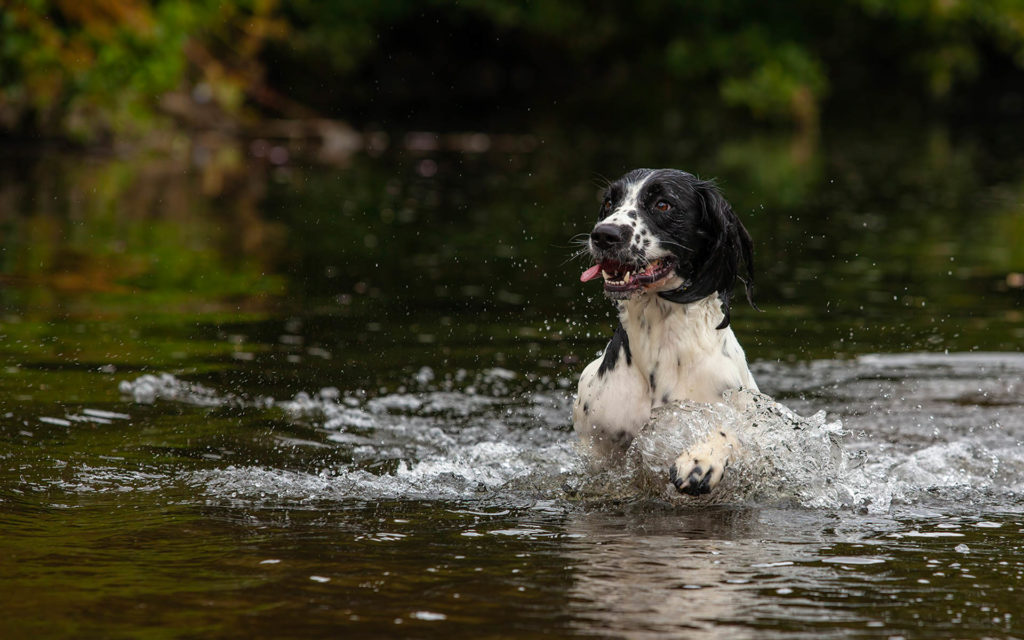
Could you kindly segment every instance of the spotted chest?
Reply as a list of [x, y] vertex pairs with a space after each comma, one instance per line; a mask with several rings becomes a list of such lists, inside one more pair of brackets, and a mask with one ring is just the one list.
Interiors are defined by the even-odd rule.
[[614, 452], [627, 445], [648, 420], [653, 408], [675, 401], [717, 402], [728, 389], [746, 388], [757, 391], [757, 387], [750, 373], [742, 350], [730, 329], [715, 329], [722, 317], [716, 295], [689, 305], [681, 305], [646, 296], [619, 303], [620, 324], [602, 355], [587, 366], [581, 376], [573, 414], [574, 427], [581, 440], [602, 453]]
[[620, 320], [629, 338], [636, 367], [646, 379], [650, 404], [654, 407], [674, 401], [717, 402], [728, 389], [746, 388], [756, 390], [756, 385], [749, 371], [743, 351], [730, 328], [716, 329], [722, 317], [716, 294], [696, 303], [681, 305], [666, 301], [654, 296], [646, 296], [620, 305]]

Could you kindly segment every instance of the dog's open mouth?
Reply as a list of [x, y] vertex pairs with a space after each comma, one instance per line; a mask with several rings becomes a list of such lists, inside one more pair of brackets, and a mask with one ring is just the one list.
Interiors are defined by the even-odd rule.
[[605, 292], [614, 297], [621, 297], [646, 288], [664, 279], [673, 273], [676, 263], [672, 258], [662, 258], [655, 260], [644, 266], [635, 264], [623, 263], [613, 260], [605, 260], [587, 269], [581, 276], [581, 281], [586, 282], [603, 275]]

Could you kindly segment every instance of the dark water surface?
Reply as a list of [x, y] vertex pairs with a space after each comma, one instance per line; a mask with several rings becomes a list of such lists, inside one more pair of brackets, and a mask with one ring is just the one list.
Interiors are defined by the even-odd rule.
[[[1024, 638], [1024, 154], [1010, 133], [919, 128], [915, 131], [700, 137], [643, 133], [600, 140], [559, 130], [533, 136], [393, 136], [338, 167], [316, 166], [295, 142], [194, 146], [172, 159], [4, 153], [0, 180], [0, 637], [719, 637]], [[610, 332], [610, 305], [582, 283], [570, 238], [592, 225], [601, 181], [638, 165], [679, 166], [717, 179], [756, 240], [761, 313], [737, 305], [733, 324], [762, 389], [801, 415], [826, 414], [797, 424], [811, 437], [842, 440], [836, 464], [807, 491], [799, 440], [758, 483], [773, 490], [712, 505], [638, 485], [629, 470], [594, 478], [575, 450], [568, 412], [576, 377]], [[280, 165], [264, 162], [267, 145], [280, 144], [292, 159]]]

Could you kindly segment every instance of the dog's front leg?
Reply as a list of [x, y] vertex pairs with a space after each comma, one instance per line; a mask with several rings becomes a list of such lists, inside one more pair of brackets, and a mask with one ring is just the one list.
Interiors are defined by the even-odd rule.
[[697, 444], [679, 456], [670, 468], [670, 480], [680, 492], [695, 496], [708, 493], [718, 485], [727, 469], [738, 453], [740, 444], [735, 435], [726, 430], [720, 430], [704, 441]]

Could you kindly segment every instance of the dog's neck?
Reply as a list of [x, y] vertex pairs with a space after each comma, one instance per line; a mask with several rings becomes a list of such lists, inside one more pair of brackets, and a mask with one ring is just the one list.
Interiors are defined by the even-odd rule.
[[667, 363], [674, 361], [682, 366], [689, 362], [698, 362], [712, 352], [718, 353], [729, 329], [715, 329], [724, 317], [717, 292], [695, 303], [683, 304], [667, 301], [651, 292], [619, 303], [619, 318], [627, 334], [632, 355], [642, 371], [657, 369], [659, 362]]

